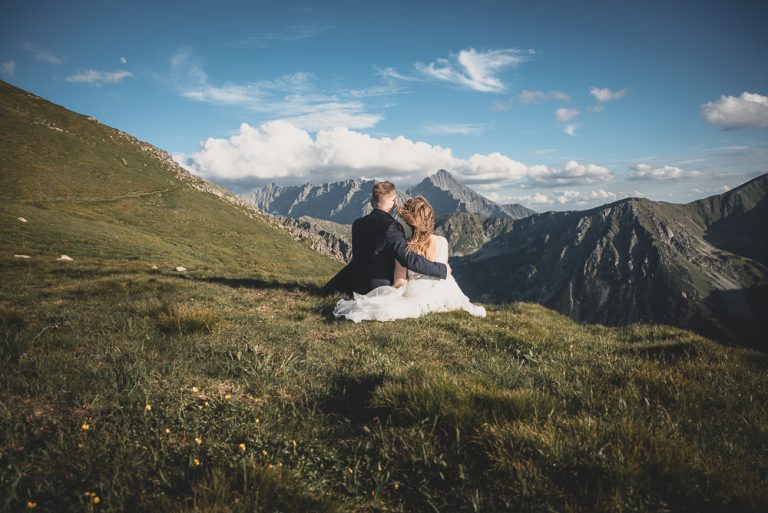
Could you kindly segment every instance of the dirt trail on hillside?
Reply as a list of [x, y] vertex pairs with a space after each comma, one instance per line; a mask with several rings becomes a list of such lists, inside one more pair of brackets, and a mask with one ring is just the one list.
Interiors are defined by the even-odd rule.
[[182, 187], [178, 185], [173, 187], [165, 189], [142, 192], [135, 192], [109, 197], [90, 197], [62, 197], [48, 198], [28, 199], [16, 200], [13, 198], [3, 198], [12, 201], [18, 201], [24, 203], [31, 203], [43, 201], [60, 202], [85, 203], [90, 203], [107, 202], [139, 197], [146, 196], [163, 194]]

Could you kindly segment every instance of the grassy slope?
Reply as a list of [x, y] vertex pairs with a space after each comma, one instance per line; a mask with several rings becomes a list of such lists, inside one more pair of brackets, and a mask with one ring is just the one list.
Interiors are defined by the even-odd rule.
[[[139, 148], [137, 142], [122, 136], [119, 132], [0, 82], [0, 170], [0, 194], [2, 198], [0, 232], [6, 253], [48, 258], [66, 254], [77, 259], [116, 259], [139, 260], [165, 268], [181, 265], [191, 270], [202, 268], [236, 271], [263, 278], [289, 277], [318, 281], [332, 273], [339, 265], [294, 242], [291, 237], [262, 222], [255, 222], [244, 208], [230, 204], [212, 195], [195, 189], [165, 168], [160, 160]], [[31, 221], [26, 224], [17, 222], [19, 215]]]
[[[539, 305], [524, 303], [490, 309], [486, 320], [454, 312], [394, 323], [360, 324], [333, 321], [328, 314], [335, 300], [314, 295], [312, 289], [339, 266], [219, 200], [179, 185], [158, 169], [146, 178], [99, 188], [73, 169], [66, 172], [68, 184], [27, 180], [39, 166], [34, 155], [66, 151], [66, 147], [25, 152], [24, 130], [41, 142], [42, 133], [23, 127], [7, 131], [7, 112], [2, 112], [3, 191], [16, 186], [14, 200], [4, 199], [0, 223], [0, 510], [19, 511], [31, 500], [39, 510], [178, 511], [763, 511], [768, 505], [768, 359], [764, 354], [722, 347], [686, 331], [668, 327], [636, 325], [620, 329], [578, 324]], [[123, 191], [163, 189], [165, 179], [172, 192], [113, 201], [82, 201]], [[129, 176], [119, 154], [111, 175]], [[183, 264], [192, 270], [184, 276], [167, 269]], [[61, 252], [76, 257], [74, 262], [54, 261]], [[32, 255], [30, 261], [12, 258], [20, 251]], [[45, 200], [55, 194], [71, 201]]]

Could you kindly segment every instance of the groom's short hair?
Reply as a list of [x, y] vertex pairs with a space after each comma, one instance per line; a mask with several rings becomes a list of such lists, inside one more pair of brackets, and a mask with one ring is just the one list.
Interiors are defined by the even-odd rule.
[[391, 194], [396, 189], [394, 184], [388, 181], [383, 181], [375, 184], [372, 191], [371, 202], [374, 207], [380, 204], [382, 200]]

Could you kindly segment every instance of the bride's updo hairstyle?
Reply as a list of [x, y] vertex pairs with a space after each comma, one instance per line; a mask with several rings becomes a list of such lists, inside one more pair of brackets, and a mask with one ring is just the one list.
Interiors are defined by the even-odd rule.
[[430, 244], [430, 236], [434, 229], [434, 209], [426, 199], [422, 196], [418, 196], [408, 200], [399, 208], [397, 214], [412, 228], [412, 235], [408, 243], [407, 249], [425, 257]]

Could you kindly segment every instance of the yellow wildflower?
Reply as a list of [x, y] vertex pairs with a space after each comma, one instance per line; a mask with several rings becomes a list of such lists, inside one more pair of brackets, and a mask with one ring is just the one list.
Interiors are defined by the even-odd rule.
[[197, 458], [194, 458], [193, 463], [194, 467], [195, 465], [196, 467], [201, 465], [201, 461]]
[[84, 423], [81, 425], [81, 429], [85, 431], [89, 430], [90, 429], [90, 425], [88, 423]]
[[170, 434], [171, 431], [170, 428], [165, 428], [164, 431], [166, 434]]
[[198, 437], [195, 437], [194, 440], [195, 444], [200, 445], [202, 443], [202, 439]]
[[232, 395], [230, 394], [226, 394], [225, 396], [225, 400], [230, 400], [232, 397]]
[[266, 456], [265, 457], [269, 454], [268, 453], [266, 449], [262, 449], [261, 452], [262, 456]]
[[26, 507], [29, 509], [33, 509], [37, 507], [37, 503], [33, 501], [29, 500], [28, 502], [27, 500]]
[[240, 442], [239, 447], [241, 451], [245, 451], [246, 449], [246, 445], [245, 443], [241, 443]]
[[194, 385], [191, 389], [191, 390], [193, 393], [197, 393], [199, 392], [199, 388], [195, 386]]
[[348, 474], [352, 475], [354, 473], [352, 468], [348, 467], [347, 466], [347, 470], [346, 468]]
[[398, 490], [399, 488], [399, 484], [400, 483], [397, 482], [393, 483], [393, 486], [394, 490]]
[[95, 504], [99, 504], [101, 501], [99, 497], [95, 495], [94, 495], [92, 499], [92, 503]]
[[150, 412], [152, 411], [152, 407], [151, 404], [146, 404], [145, 406], [145, 410], [148, 412]]

